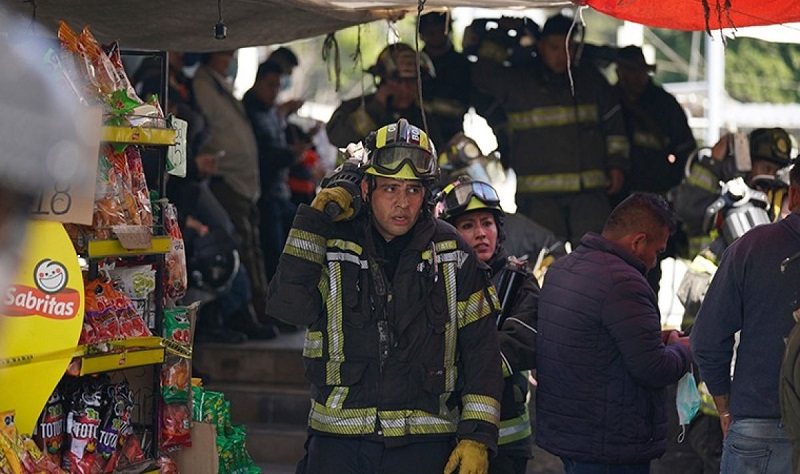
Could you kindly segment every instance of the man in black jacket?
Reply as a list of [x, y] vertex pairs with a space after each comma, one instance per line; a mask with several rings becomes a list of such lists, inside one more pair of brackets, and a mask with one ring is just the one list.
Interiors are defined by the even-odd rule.
[[658, 253], [665, 249], [668, 236], [675, 226], [675, 218], [664, 198], [651, 194], [634, 194], [617, 206], [607, 220], [602, 235], [587, 233], [576, 250], [555, 262], [548, 271], [539, 300], [539, 333], [537, 337], [537, 445], [562, 458], [567, 474], [595, 472], [620, 473], [648, 473], [651, 460], [660, 456], [666, 448], [666, 386], [676, 382], [689, 370], [691, 359], [687, 337], [680, 337], [678, 331], [662, 332], [656, 297], [645, 277], [645, 272], [654, 267]]
[[312, 397], [307, 454], [298, 471], [313, 474], [430, 473], [455, 471], [486, 474], [489, 450], [496, 451], [502, 381], [501, 364], [494, 321], [498, 303], [484, 266], [452, 226], [431, 216], [430, 187], [437, 174], [437, 155], [426, 134], [402, 119], [370, 134], [365, 141], [369, 156], [359, 190], [354, 186], [329, 186], [321, 191], [310, 206], [301, 205], [270, 288], [267, 305], [269, 315], [307, 328], [303, 354]]

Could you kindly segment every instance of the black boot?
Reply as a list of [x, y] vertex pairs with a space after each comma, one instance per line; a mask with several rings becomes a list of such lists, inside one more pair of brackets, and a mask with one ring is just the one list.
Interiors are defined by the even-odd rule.
[[226, 321], [226, 326], [235, 330], [243, 332], [251, 340], [269, 340], [277, 337], [277, 330], [273, 325], [261, 323], [256, 317], [252, 305], [247, 305], [230, 316], [228, 321]]
[[235, 344], [243, 342], [247, 340], [247, 336], [242, 332], [228, 328], [223, 324], [220, 312], [216, 301], [212, 301], [201, 306], [198, 310], [195, 337], [195, 341], [199, 343], [210, 343], [208, 342]]

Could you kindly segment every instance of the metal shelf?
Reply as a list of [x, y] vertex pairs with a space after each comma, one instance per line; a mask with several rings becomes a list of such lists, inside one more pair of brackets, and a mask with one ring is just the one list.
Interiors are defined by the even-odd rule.
[[81, 364], [80, 375], [85, 375], [148, 365], [158, 364], [164, 362], [165, 352], [164, 339], [160, 337], [150, 336], [107, 341], [99, 344], [90, 344], [79, 346], [73, 357], [79, 358]]
[[128, 249], [122, 246], [118, 239], [98, 240], [90, 240], [88, 243], [88, 256], [91, 258], [98, 258], [118, 256], [135, 256], [153, 254], [165, 254], [170, 250], [171, 241], [169, 236], [153, 236], [149, 247], [136, 249]]
[[176, 130], [171, 128], [153, 128], [129, 126], [109, 126], [107, 125], [102, 127], [101, 141], [113, 143], [142, 144], [140, 145], [175, 145], [176, 141]]

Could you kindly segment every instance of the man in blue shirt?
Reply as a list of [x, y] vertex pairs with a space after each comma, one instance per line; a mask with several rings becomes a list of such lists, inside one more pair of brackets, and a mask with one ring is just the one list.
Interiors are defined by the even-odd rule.
[[[691, 345], [700, 373], [716, 403], [724, 436], [721, 473], [753, 472], [756, 465], [761, 473], [791, 473], [791, 446], [780, 418], [779, 377], [786, 339], [794, 324], [792, 313], [797, 307], [799, 266], [789, 266], [781, 273], [781, 261], [800, 251], [800, 170], [796, 165], [791, 171], [789, 196], [791, 213], [781, 221], [756, 227], [734, 242], [725, 252], [698, 314], [691, 335]], [[730, 370], [737, 331], [740, 335], [732, 379]]]

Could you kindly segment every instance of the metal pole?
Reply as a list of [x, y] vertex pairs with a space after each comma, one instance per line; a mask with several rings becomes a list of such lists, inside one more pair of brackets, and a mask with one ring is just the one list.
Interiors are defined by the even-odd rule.
[[706, 144], [710, 146], [716, 143], [719, 139], [724, 117], [726, 96], [725, 91], [725, 48], [719, 31], [713, 31], [711, 37], [706, 37], [706, 76], [708, 95], [708, 102], [706, 112], [708, 123], [706, 138]]

